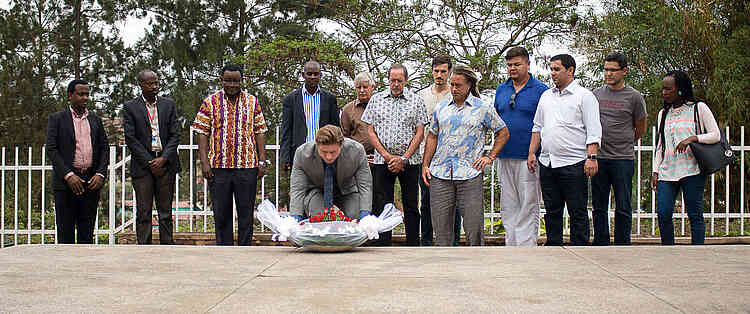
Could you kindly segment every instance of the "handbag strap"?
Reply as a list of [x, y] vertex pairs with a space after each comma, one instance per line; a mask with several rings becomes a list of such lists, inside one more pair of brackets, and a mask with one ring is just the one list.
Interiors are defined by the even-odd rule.
[[696, 135], [702, 134], [706, 131], [703, 129], [700, 117], [698, 106], [699, 102], [696, 101], [693, 105], [694, 115], [694, 121], [696, 129]]

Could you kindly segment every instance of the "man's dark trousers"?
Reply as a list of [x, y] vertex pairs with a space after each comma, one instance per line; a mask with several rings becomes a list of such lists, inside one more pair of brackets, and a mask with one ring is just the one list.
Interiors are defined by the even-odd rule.
[[589, 239], [589, 220], [587, 211], [588, 191], [588, 179], [584, 172], [584, 161], [572, 165], [556, 168], [549, 168], [539, 163], [540, 181], [546, 212], [544, 218], [546, 228], [547, 238], [545, 245], [563, 245], [563, 211], [566, 204], [570, 218], [570, 245], [588, 245]]
[[[96, 212], [100, 198], [100, 190], [90, 190], [86, 188], [82, 195], [76, 195], [68, 188], [64, 189], [54, 189], [54, 195], [57, 230], [57, 239], [60, 244], [76, 244], [76, 229], [78, 230], [77, 239], [77, 244], [92, 244], [93, 240]], [[85, 181], [91, 180], [91, 174], [74, 173]], [[83, 187], [87, 187], [86, 182]]]
[[155, 199], [159, 220], [159, 236], [160, 244], [174, 244], [173, 235], [172, 203], [175, 185], [175, 173], [166, 172], [163, 176], [158, 177], [150, 173], [140, 177], [132, 179], [136, 196], [137, 212], [137, 238], [138, 244], [152, 244], [152, 210]]
[[[383, 164], [376, 164], [374, 167], [373, 186], [376, 204], [373, 209], [373, 214], [378, 215], [382, 212], [385, 205], [394, 201], [394, 187], [396, 178], [398, 178], [401, 189], [401, 193], [404, 210], [404, 222], [406, 234], [407, 246], [419, 246], [420, 218], [417, 199], [418, 195], [418, 180], [420, 180], [420, 174], [421, 166], [417, 165], [406, 165], [403, 171], [396, 174], [388, 170], [387, 165]], [[392, 232], [389, 231], [384, 233], [380, 233], [379, 238], [374, 244], [378, 246], [392, 246]]]
[[218, 245], [225, 245], [229, 246], [233, 245], [233, 223], [232, 200], [234, 196], [238, 220], [238, 245], [243, 246], [250, 246], [253, 234], [253, 216], [257, 184], [258, 168], [247, 168], [243, 169], [233, 168], [212, 168], [214, 176], [209, 185], [214, 215], [216, 239]]
[[630, 236], [632, 228], [632, 179], [634, 172], [634, 160], [621, 160], [599, 159], [598, 164], [598, 173], [591, 179], [592, 195], [594, 236], [593, 245], [610, 245], [609, 218], [608, 213], [610, 194], [610, 186], [614, 191], [615, 200], [614, 239], [614, 245], [631, 245]]

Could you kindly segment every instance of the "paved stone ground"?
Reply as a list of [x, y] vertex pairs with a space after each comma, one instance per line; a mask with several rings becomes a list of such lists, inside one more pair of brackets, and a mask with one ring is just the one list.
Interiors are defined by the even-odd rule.
[[314, 253], [285, 247], [109, 246], [30, 245], [0, 249], [0, 312], [68, 312], [235, 313], [239, 312], [272, 313], [378, 313], [382, 312], [439, 313], [750, 313], [750, 246], [535, 247], [363, 248], [344, 253]]

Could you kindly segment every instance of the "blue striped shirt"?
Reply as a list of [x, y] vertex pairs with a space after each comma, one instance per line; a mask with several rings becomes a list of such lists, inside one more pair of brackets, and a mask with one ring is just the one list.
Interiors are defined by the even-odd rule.
[[320, 109], [320, 88], [318, 87], [314, 94], [310, 94], [303, 85], [302, 90], [303, 104], [307, 129], [306, 142], [314, 141], [316, 134], [319, 129]]

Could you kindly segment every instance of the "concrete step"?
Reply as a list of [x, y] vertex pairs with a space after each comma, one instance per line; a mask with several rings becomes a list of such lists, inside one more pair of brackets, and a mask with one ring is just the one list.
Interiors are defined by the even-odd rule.
[[[215, 234], [202, 232], [178, 232], [173, 235], [176, 244], [181, 245], [215, 245]], [[294, 246], [288, 242], [276, 242], [271, 239], [273, 233], [265, 232], [255, 232], [253, 236], [253, 245], [260, 246]], [[750, 244], [750, 237], [707, 237], [704, 244], [711, 245]], [[660, 245], [660, 238], [656, 237], [632, 237], [631, 240], [632, 245]], [[485, 235], [485, 246], [505, 246], [505, 239], [504, 235]], [[117, 235], [117, 244], [137, 244], [135, 232], [126, 232]], [[405, 246], [407, 241], [404, 234], [393, 234], [393, 246]], [[674, 242], [679, 245], [689, 245], [691, 241], [690, 237], [677, 237]], [[152, 238], [153, 244], [159, 244], [159, 232], [154, 232]], [[543, 245], [547, 238], [542, 236], [538, 238], [538, 245]], [[565, 243], [569, 243], [569, 238], [564, 238]], [[460, 245], [465, 245], [463, 237]], [[237, 234], [235, 232], [235, 244]]]

